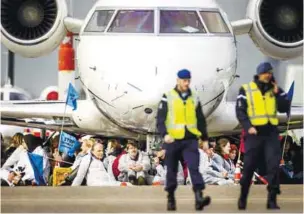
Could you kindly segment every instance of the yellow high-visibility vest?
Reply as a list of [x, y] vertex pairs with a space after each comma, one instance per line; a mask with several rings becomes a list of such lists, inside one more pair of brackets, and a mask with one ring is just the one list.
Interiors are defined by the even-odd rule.
[[183, 139], [185, 136], [185, 130], [186, 126], [190, 132], [198, 137], [202, 135], [200, 131], [197, 128], [196, 106], [198, 105], [197, 99], [194, 98], [193, 94], [187, 98], [184, 102], [177, 92], [173, 89], [165, 95], [167, 96], [168, 110], [166, 120], [166, 127], [169, 135], [175, 139]]
[[272, 90], [267, 91], [263, 96], [256, 83], [255, 82], [251, 82], [248, 84], [244, 84], [243, 87], [246, 93], [247, 107], [247, 113], [249, 117], [251, 124], [255, 126], [260, 126], [265, 125], [269, 123], [273, 125], [278, 125], [277, 111], [276, 104], [276, 99], [274, 94]]

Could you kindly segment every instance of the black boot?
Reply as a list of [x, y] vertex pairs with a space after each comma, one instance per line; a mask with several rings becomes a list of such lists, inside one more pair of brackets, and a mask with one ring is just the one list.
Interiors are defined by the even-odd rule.
[[240, 196], [238, 200], [238, 209], [241, 210], [245, 210], [246, 208], [247, 203], [247, 199], [248, 191], [244, 191], [246, 190], [242, 187], [241, 188], [241, 192]]
[[240, 197], [238, 201], [238, 209], [241, 210], [245, 210], [246, 208], [247, 203], [246, 199], [244, 199]]
[[206, 206], [210, 204], [211, 200], [211, 198], [209, 196], [203, 197], [202, 191], [200, 190], [196, 190], [194, 191], [195, 193], [195, 208], [197, 211], [202, 210], [203, 210], [204, 206]]
[[280, 208], [277, 204], [277, 193], [273, 191], [270, 191], [268, 194], [267, 205], [267, 209], [280, 209]]
[[168, 195], [167, 210], [170, 211], [175, 211], [176, 209], [176, 201], [174, 196], [174, 192], [169, 192]]

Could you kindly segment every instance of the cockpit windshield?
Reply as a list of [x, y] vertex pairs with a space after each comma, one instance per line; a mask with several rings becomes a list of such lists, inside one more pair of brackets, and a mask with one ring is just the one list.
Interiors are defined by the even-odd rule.
[[111, 19], [112, 15], [114, 14], [114, 10], [96, 10], [87, 25], [85, 29], [86, 32], [104, 32], [108, 24]]
[[[160, 9], [158, 14], [159, 16], [159, 32], [156, 33], [165, 34], [225, 34], [230, 33], [228, 26], [219, 11], [215, 10], [194, 10]], [[139, 33], [148, 34], [155, 33], [154, 22], [155, 16], [154, 12], [158, 9], [122, 9], [124, 10], [115, 9], [100, 10], [100, 9], [94, 12], [87, 25], [84, 30], [85, 32], [118, 33]]]
[[227, 26], [219, 12], [213, 11], [200, 11], [200, 15], [201, 15], [210, 33], [229, 33], [229, 30]]
[[127, 33], [154, 33], [154, 11], [152, 10], [119, 10], [109, 28], [108, 32]]
[[168, 10], [161, 10], [160, 13], [160, 33], [179, 33], [183, 34], [194, 33], [206, 33], [206, 32], [196, 11], [188, 11]]

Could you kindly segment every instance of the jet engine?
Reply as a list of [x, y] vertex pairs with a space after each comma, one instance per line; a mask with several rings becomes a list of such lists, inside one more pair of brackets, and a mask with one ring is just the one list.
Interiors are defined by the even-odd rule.
[[266, 55], [276, 59], [288, 59], [295, 58], [302, 55], [303, 47], [303, 0], [251, 0], [248, 5], [247, 12], [247, 17], [253, 20], [253, 25], [249, 33], [256, 46]]
[[36, 57], [47, 54], [54, 50], [60, 43], [66, 34], [66, 29], [64, 25], [64, 19], [67, 15], [67, 6], [65, 0], [1, 0], [1, 33], [2, 43], [10, 50], [25, 57]]

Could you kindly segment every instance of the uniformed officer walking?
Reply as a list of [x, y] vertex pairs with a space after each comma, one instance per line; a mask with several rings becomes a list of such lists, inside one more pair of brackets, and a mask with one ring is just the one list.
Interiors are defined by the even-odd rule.
[[203, 197], [202, 191], [205, 187], [204, 181], [199, 171], [199, 162], [198, 139], [200, 137], [203, 141], [207, 141], [208, 137], [206, 129], [206, 124], [201, 105], [195, 93], [190, 90], [190, 84], [191, 74], [189, 70], [184, 69], [177, 72], [177, 84], [175, 88], [163, 95], [162, 99], [159, 105], [157, 117], [157, 126], [160, 133], [164, 140], [164, 149], [166, 150], [165, 163], [167, 169], [165, 190], [168, 192], [168, 199], [167, 210], [176, 210], [176, 203], [174, 193], [177, 187], [177, 181], [178, 161], [182, 158], [186, 161], [191, 177], [193, 186], [193, 190], [195, 194], [195, 210], [201, 210], [210, 203], [210, 196]]
[[269, 209], [280, 209], [277, 203], [277, 194], [280, 194], [279, 177], [279, 166], [281, 154], [278, 129], [277, 128], [278, 123], [277, 112], [288, 112], [290, 105], [286, 93], [279, 87], [275, 81], [272, 73], [273, 69], [270, 63], [264, 62], [257, 67], [257, 74], [252, 82], [243, 85], [240, 89], [236, 104], [236, 114], [239, 121], [246, 131], [244, 162], [243, 175], [240, 182], [241, 186], [241, 193], [238, 202], [238, 209], [246, 209], [247, 199], [252, 178], [255, 169], [256, 169], [259, 158], [263, 157], [264, 154], [266, 166], [268, 184], [267, 188], [268, 192], [267, 207]]

